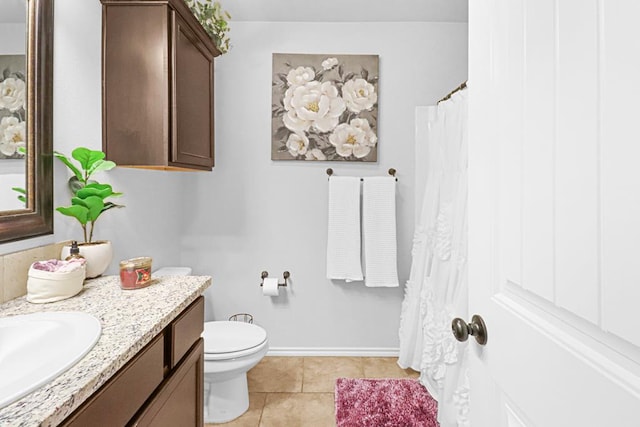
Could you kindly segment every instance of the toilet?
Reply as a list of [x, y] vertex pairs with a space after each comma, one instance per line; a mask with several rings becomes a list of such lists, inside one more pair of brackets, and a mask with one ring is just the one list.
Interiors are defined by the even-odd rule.
[[220, 423], [229, 421], [242, 415], [249, 408], [249, 398], [247, 384], [247, 371], [255, 366], [266, 354], [268, 350], [268, 344], [266, 330], [256, 325], [242, 322], [230, 321], [205, 322], [203, 335], [204, 341], [205, 412], [204, 419], [205, 423]]
[[[231, 321], [211, 321], [205, 322], [202, 336], [204, 340], [204, 423], [222, 423], [230, 421], [242, 415], [249, 408], [249, 397], [247, 383], [247, 371], [259, 363], [268, 351], [268, 341], [266, 331], [259, 326], [250, 323]], [[191, 275], [191, 269], [187, 267], [166, 267], [152, 273], [152, 277], [156, 277], [172, 275]]]

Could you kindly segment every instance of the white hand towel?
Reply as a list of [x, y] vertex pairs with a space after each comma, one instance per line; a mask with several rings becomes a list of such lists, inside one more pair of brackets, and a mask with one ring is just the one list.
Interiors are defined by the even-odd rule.
[[365, 272], [365, 285], [371, 287], [399, 287], [397, 268], [396, 213], [395, 194], [396, 183], [395, 178], [389, 177], [372, 177], [364, 178], [363, 191], [363, 229]]
[[361, 261], [360, 207], [360, 179], [356, 177], [331, 177], [329, 180], [327, 262], [327, 279], [340, 279], [348, 281], [359, 281], [363, 280]]

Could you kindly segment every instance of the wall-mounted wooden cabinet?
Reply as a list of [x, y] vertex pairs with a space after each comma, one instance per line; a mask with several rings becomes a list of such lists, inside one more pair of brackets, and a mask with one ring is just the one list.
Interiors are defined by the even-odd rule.
[[108, 159], [122, 166], [161, 169], [192, 169], [211, 170], [214, 164], [214, 57], [221, 54], [182, 0], [102, 0], [103, 8], [103, 147]]

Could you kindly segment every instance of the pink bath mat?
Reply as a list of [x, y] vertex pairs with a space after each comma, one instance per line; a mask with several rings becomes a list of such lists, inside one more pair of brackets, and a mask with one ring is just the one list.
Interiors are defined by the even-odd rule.
[[438, 427], [437, 416], [437, 403], [426, 390], [417, 380], [409, 379], [361, 379], [339, 378], [336, 382], [335, 396], [336, 418], [337, 427]]

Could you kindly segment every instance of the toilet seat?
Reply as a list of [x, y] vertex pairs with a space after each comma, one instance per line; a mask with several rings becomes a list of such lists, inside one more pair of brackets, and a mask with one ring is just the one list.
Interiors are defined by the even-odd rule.
[[214, 321], [210, 322], [205, 322], [202, 336], [204, 339], [204, 356], [205, 360], [222, 360], [235, 358], [249, 355], [258, 352], [267, 345], [267, 335], [264, 329], [256, 325], [242, 322], [228, 321]]

